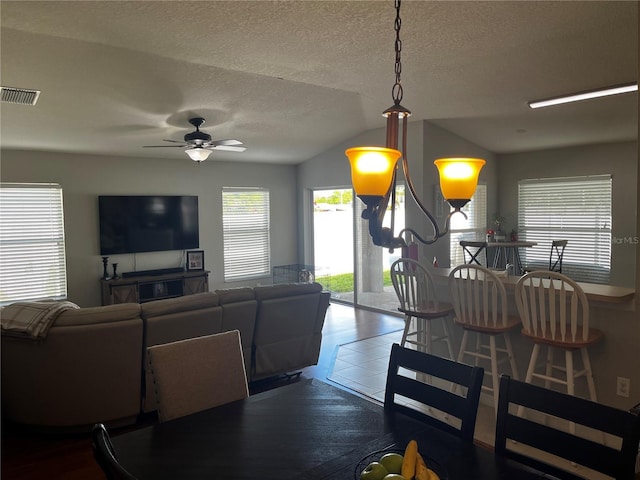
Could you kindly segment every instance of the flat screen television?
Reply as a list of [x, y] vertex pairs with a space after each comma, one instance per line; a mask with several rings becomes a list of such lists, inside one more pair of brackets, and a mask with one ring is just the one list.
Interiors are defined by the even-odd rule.
[[118, 254], [191, 249], [199, 247], [198, 196], [155, 196], [99, 196], [100, 254], [104, 256]]

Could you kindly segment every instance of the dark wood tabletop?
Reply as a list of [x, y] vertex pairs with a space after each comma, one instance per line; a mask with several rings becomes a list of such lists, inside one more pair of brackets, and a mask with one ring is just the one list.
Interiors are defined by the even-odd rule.
[[117, 456], [124, 467], [141, 480], [149, 479], [287, 479], [314, 480], [319, 479], [352, 480], [357, 463], [372, 452], [391, 448], [402, 449], [411, 438], [418, 439], [420, 453], [436, 462], [449, 480], [527, 480], [541, 477], [541, 473], [496, 458], [490, 450], [462, 444], [458, 439], [400, 414], [385, 413], [382, 406], [316, 379], [307, 380], [252, 396], [246, 399], [188, 416], [112, 437]]

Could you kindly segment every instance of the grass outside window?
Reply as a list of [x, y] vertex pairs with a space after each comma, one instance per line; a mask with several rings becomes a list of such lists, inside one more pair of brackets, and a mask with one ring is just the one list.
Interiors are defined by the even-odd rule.
[[[354, 273], [346, 273], [344, 274], [330, 275], [319, 277], [316, 281], [324, 285], [329, 290], [333, 292], [340, 293], [352, 292], [354, 289]], [[383, 285], [386, 287], [392, 285], [390, 274], [390, 270], [383, 271]]]

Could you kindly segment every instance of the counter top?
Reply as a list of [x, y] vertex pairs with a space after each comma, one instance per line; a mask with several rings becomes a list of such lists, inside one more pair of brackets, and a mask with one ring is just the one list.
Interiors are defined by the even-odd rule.
[[[589, 301], [609, 303], [623, 303], [633, 300], [635, 296], [635, 289], [631, 288], [600, 284], [581, 282], [577, 282], [583, 290]], [[448, 277], [453, 268], [431, 268], [430, 270], [436, 280], [440, 282], [444, 279], [448, 279]], [[500, 278], [507, 290], [514, 290], [516, 284], [520, 277], [518, 276], [508, 275], [510, 276]]]

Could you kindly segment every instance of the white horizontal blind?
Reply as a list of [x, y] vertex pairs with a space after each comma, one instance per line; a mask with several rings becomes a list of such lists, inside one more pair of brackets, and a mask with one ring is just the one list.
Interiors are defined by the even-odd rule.
[[62, 189], [58, 184], [19, 184], [1, 183], [0, 188], [0, 304], [5, 305], [17, 301], [28, 301], [46, 299], [63, 299], [67, 294]]
[[224, 280], [229, 281], [266, 276], [270, 276], [270, 198], [268, 189], [252, 188], [230, 188], [224, 187], [222, 193], [223, 218], [224, 262]]
[[456, 214], [451, 217], [450, 228], [450, 266], [454, 267], [465, 263], [462, 247], [460, 245], [460, 240], [473, 241], [483, 241], [486, 239], [487, 223], [487, 186], [483, 184], [479, 184], [471, 201], [461, 209], [467, 216], [466, 220], [462, 215]]
[[612, 183], [610, 175], [527, 180], [519, 181], [518, 225], [519, 239], [538, 243], [536, 247], [521, 249], [523, 264], [547, 269], [552, 240], [569, 240], [564, 254], [562, 272], [577, 281], [596, 283], [608, 283], [610, 277], [611, 255], [611, 236], [612, 218], [611, 207]]

